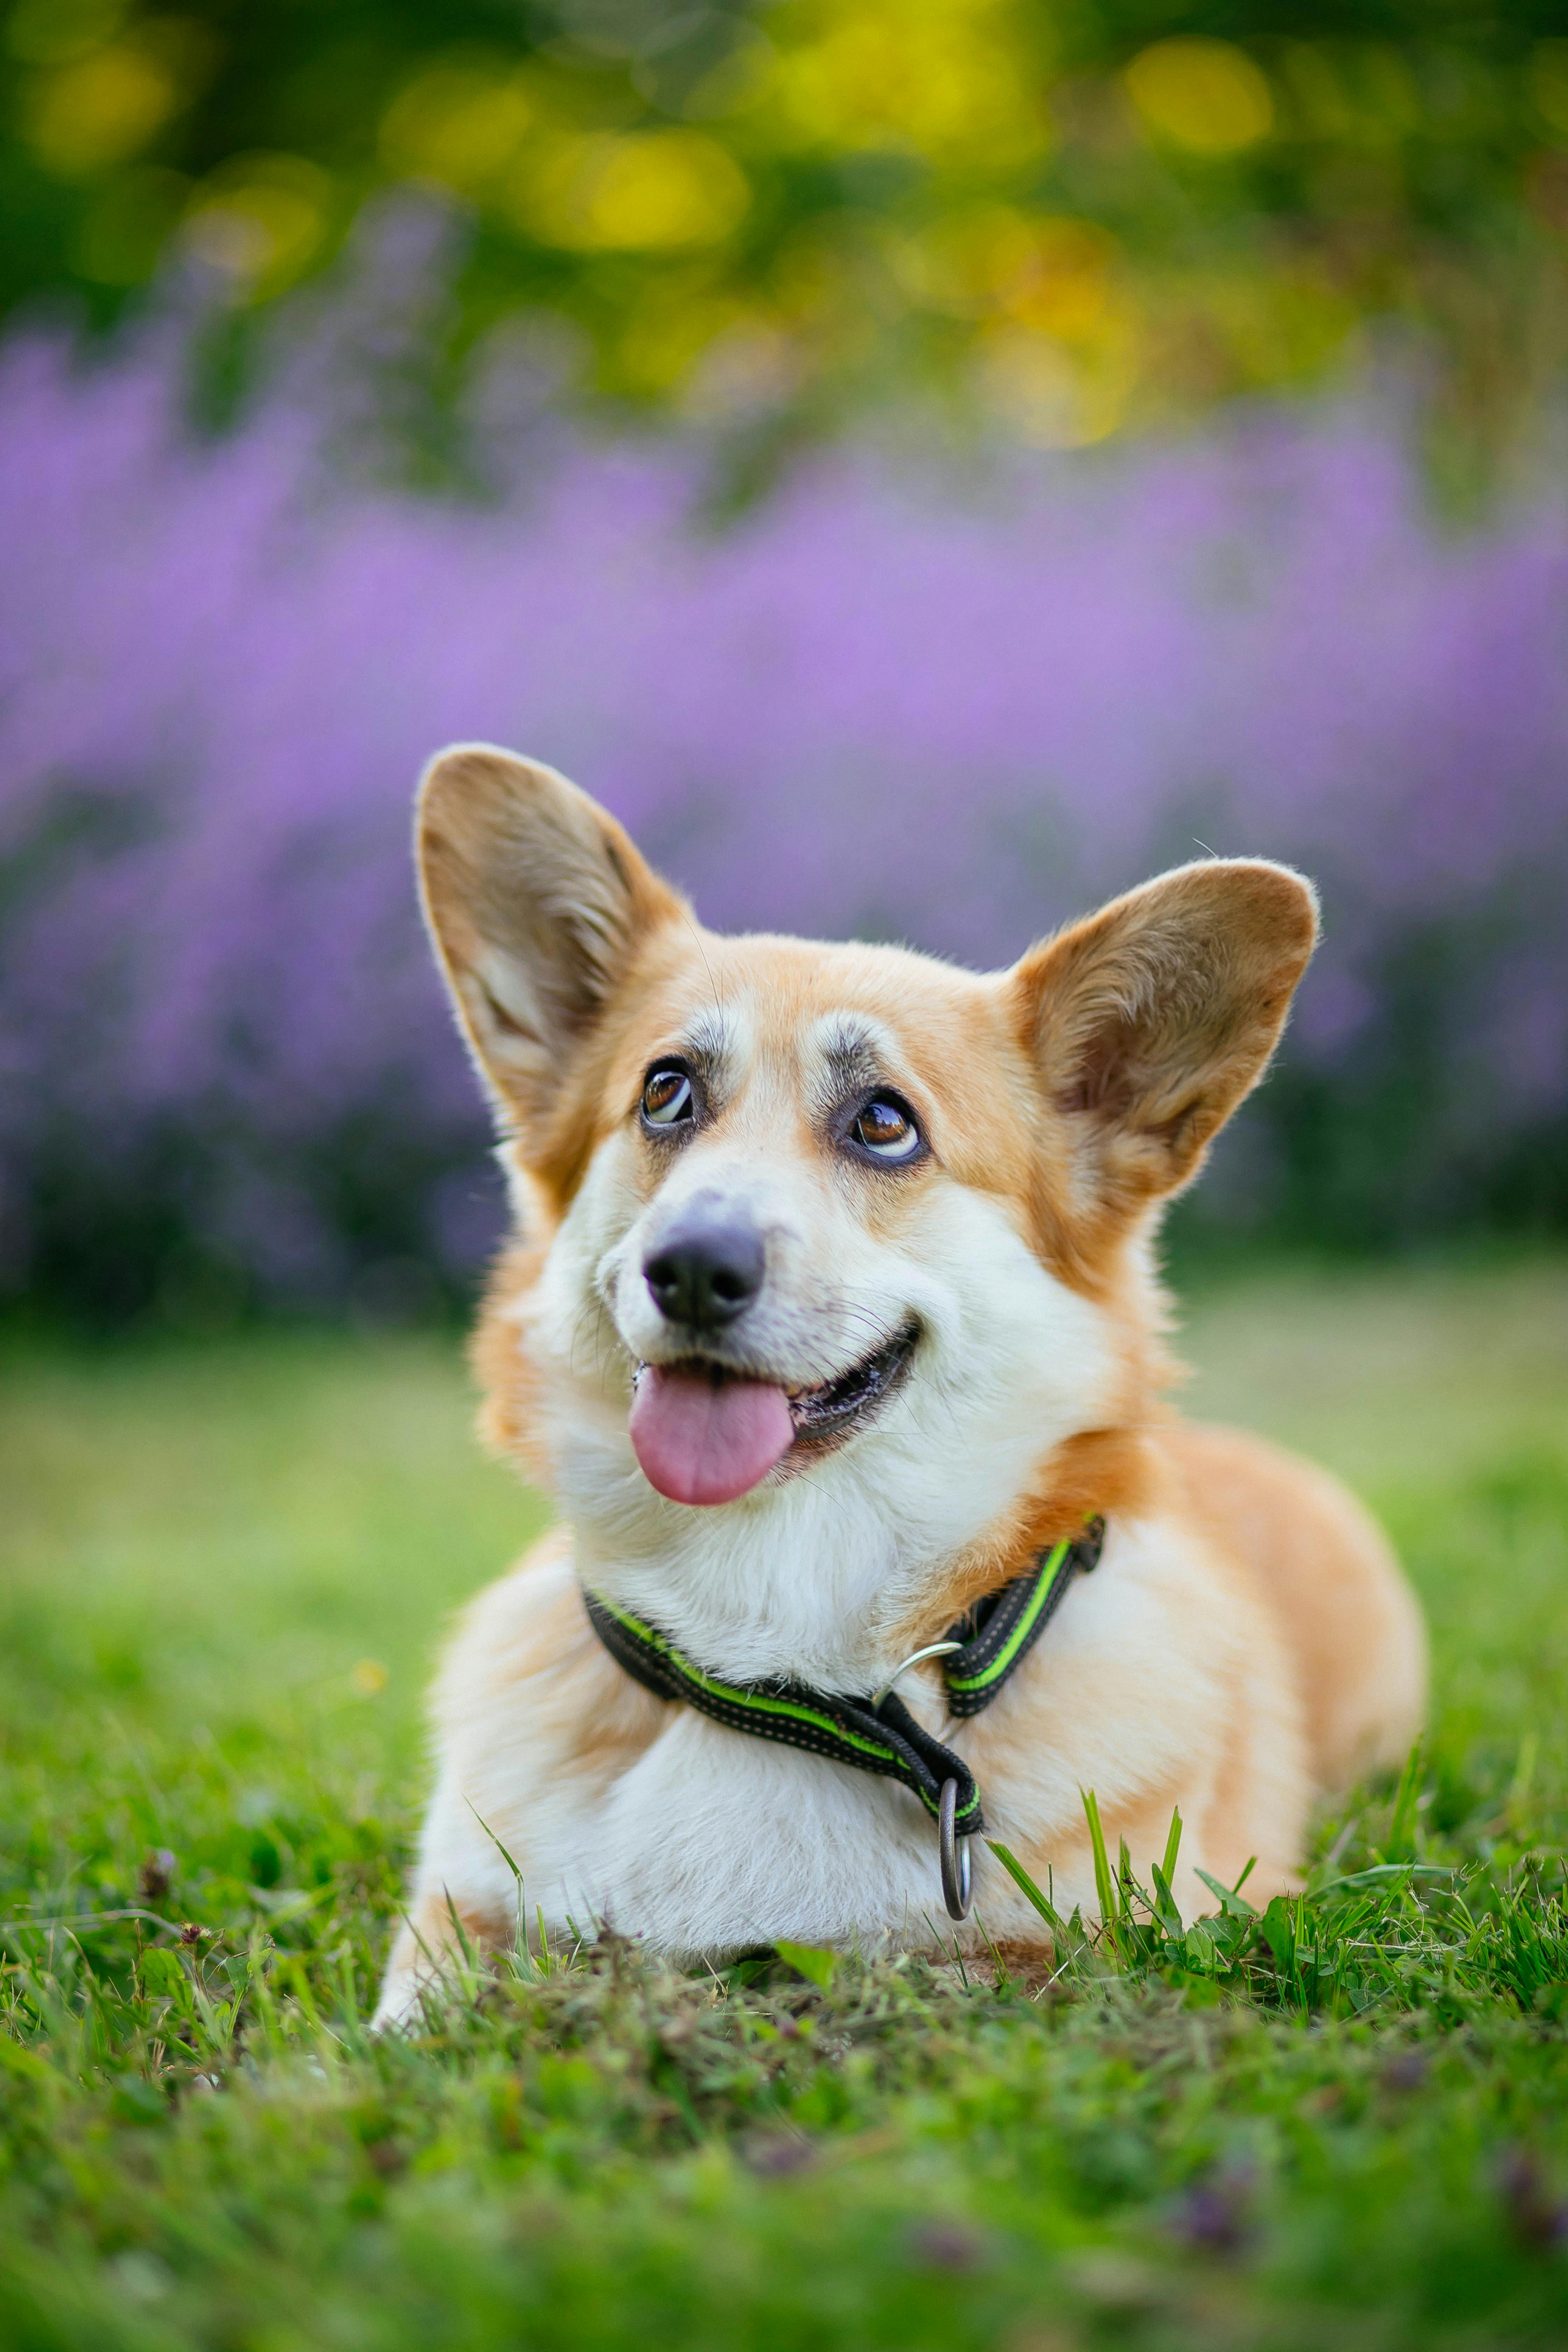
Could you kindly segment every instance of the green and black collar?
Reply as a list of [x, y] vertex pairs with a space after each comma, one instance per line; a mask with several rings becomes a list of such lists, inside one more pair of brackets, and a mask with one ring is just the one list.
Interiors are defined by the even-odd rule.
[[[966, 1763], [921, 1726], [889, 1684], [879, 1695], [854, 1699], [822, 1693], [785, 1678], [742, 1685], [731, 1684], [696, 1665], [665, 1633], [618, 1604], [584, 1589], [587, 1614], [601, 1642], [623, 1670], [659, 1697], [683, 1703], [731, 1728], [813, 1752], [873, 1774], [898, 1780], [913, 1791], [934, 1819], [940, 1817], [944, 1784], [956, 1783], [952, 1826], [959, 1838], [984, 1829], [979, 1790]], [[1033, 1568], [982, 1601], [953, 1626], [939, 1648], [950, 1716], [966, 1719], [988, 1707], [1038, 1640], [1075, 1577], [1097, 1567], [1104, 1542], [1104, 1521], [1095, 1517], [1078, 1539], [1065, 1538], [1040, 1554]]]

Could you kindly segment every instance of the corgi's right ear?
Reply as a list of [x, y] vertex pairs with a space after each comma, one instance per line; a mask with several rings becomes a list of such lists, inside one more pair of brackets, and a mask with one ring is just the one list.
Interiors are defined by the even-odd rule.
[[516, 1135], [525, 1162], [536, 1162], [545, 1151], [549, 1118], [578, 1055], [653, 929], [689, 915], [684, 901], [647, 866], [623, 829], [588, 797], [552, 768], [480, 743], [451, 747], [433, 759], [420, 783], [416, 818], [416, 856], [426, 919], [464, 1030], [503, 1128]]

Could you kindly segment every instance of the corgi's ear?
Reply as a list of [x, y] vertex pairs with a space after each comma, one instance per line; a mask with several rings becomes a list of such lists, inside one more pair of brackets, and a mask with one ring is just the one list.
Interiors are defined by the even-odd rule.
[[1009, 976], [1019, 1034], [1069, 1145], [1074, 1207], [1116, 1219], [1184, 1186], [1197, 1173], [1212, 1137], [1263, 1074], [1283, 1028], [1290, 1000], [1316, 943], [1318, 902], [1310, 884], [1289, 869], [1264, 861], [1214, 860], [1178, 868], [1128, 894], [1029, 952]]
[[461, 1022], [503, 1127], [516, 1133], [526, 1161], [542, 1150], [549, 1118], [582, 1047], [654, 929], [687, 913], [683, 900], [646, 865], [624, 830], [587, 796], [552, 769], [483, 744], [454, 746], [435, 757], [420, 782], [416, 818], [416, 854], [423, 902], [432, 939]]

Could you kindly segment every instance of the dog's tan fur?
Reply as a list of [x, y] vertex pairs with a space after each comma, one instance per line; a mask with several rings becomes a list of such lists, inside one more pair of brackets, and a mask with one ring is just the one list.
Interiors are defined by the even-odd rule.
[[[612, 1664], [585, 1621], [577, 1576], [647, 1612], [714, 1671], [741, 1678], [782, 1672], [850, 1693], [866, 1688], [1093, 1511], [1108, 1518], [1106, 1556], [988, 1712], [947, 1731], [930, 1668], [904, 1685], [918, 1713], [970, 1759], [992, 1827], [1066, 1905], [1096, 1910], [1081, 1790], [1140, 1861], [1163, 1848], [1173, 1803], [1186, 1823], [1177, 1893], [1189, 1915], [1210, 1906], [1196, 1869], [1233, 1881], [1251, 1856], [1261, 1895], [1293, 1884], [1313, 1797], [1403, 1757], [1424, 1706], [1425, 1641], [1415, 1603], [1378, 1530], [1333, 1479], [1243, 1433], [1184, 1426], [1162, 1400], [1172, 1375], [1151, 1248], [1162, 1202], [1197, 1173], [1212, 1136], [1265, 1070], [1315, 938], [1315, 901], [1300, 877], [1261, 861], [1214, 861], [1170, 873], [984, 978], [898, 950], [709, 935], [606, 815], [552, 772], [479, 746], [445, 753], [422, 789], [419, 856], [431, 932], [500, 1124], [521, 1229], [492, 1278], [475, 1344], [488, 1441], [556, 1493], [572, 1518], [470, 1608], [447, 1659], [435, 1702], [441, 1769], [407, 1923], [394, 1950], [380, 2017], [402, 2019], [457, 1936], [493, 1944], [517, 1932], [507, 1848], [549, 1921], [605, 1917], [687, 1959], [765, 1940], [930, 1942], [937, 1885], [931, 1825], [904, 1790], [738, 1734], [652, 1697]], [[707, 1511], [664, 1501], [642, 1478], [625, 1434], [633, 1366], [662, 1345], [639, 1274], [647, 1235], [692, 1187], [747, 1202], [771, 1235], [760, 1348], [785, 1384], [833, 1378], [912, 1311], [922, 1334], [907, 1385], [865, 1431], [800, 1475], [792, 1458], [741, 1500]], [[931, 1149], [920, 1166], [894, 1178], [847, 1165], [824, 1118], [831, 1073], [858, 1055], [912, 1105]], [[712, 1116], [673, 1161], [638, 1129], [644, 1072], [697, 1035], [716, 1059]], [[1027, 1947], [1042, 1925], [981, 1848], [976, 1913], [991, 1934]]]

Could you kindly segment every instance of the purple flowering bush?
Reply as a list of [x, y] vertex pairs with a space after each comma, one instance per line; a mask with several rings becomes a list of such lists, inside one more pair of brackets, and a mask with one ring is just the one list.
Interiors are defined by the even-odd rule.
[[713, 924], [894, 938], [989, 964], [1097, 898], [1205, 849], [1288, 858], [1322, 884], [1329, 928], [1278, 1074], [1238, 1127], [1195, 1211], [1226, 1229], [1364, 1243], [1484, 1222], [1560, 1221], [1568, 1203], [1568, 509], [1544, 492], [1462, 533], [1433, 519], [1391, 413], [1372, 400], [1241, 417], [1202, 440], [1108, 455], [911, 460], [863, 446], [819, 455], [722, 528], [701, 520], [702, 452], [678, 443], [602, 444], [542, 425], [515, 449], [505, 492], [487, 502], [390, 488], [333, 463], [310, 404], [280, 392], [225, 437], [200, 441], [180, 425], [172, 352], [154, 339], [90, 371], [37, 336], [0, 351], [0, 1280], [114, 1315], [159, 1298], [176, 1315], [241, 1297], [395, 1299], [473, 1269], [499, 1218], [478, 1098], [419, 937], [407, 857], [409, 792], [423, 759], [448, 739], [486, 736], [552, 760], [606, 802]]

